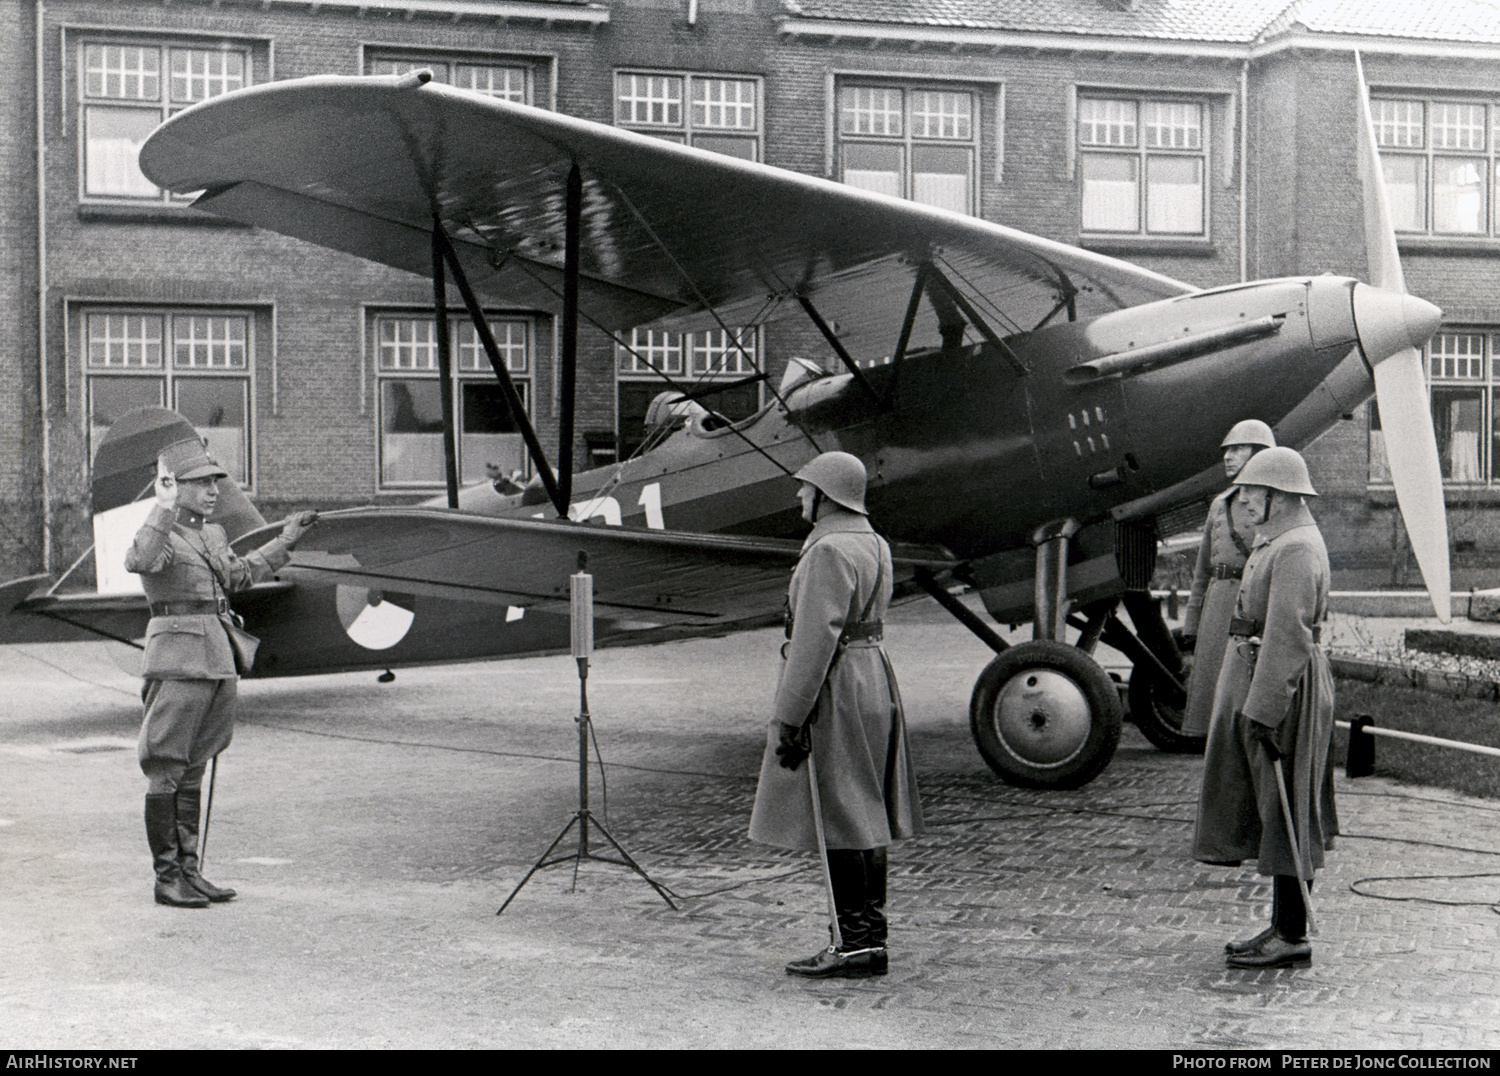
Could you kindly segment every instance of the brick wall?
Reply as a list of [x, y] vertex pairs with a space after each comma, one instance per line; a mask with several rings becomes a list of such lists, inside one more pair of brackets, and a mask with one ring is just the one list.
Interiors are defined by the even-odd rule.
[[[975, 88], [979, 109], [979, 209], [986, 218], [1070, 243], [1079, 240], [1079, 184], [1069, 171], [1068, 87], [1168, 88], [1206, 97], [1209, 107], [1209, 240], [1185, 255], [1159, 243], [1114, 242], [1108, 252], [1201, 286], [1238, 280], [1239, 172], [1225, 169], [1224, 148], [1237, 138], [1239, 62], [1036, 50], [977, 51], [840, 43], [779, 35], [780, 0], [702, 0], [694, 27], [678, 0], [614, 0], [609, 22], [598, 29], [323, 8], [129, 0], [48, 0], [46, 33], [49, 379], [58, 542], [53, 560], [66, 564], [87, 545], [85, 414], [79, 325], [87, 300], [146, 305], [209, 303], [253, 310], [256, 329], [255, 433], [256, 497], [269, 517], [292, 507], [411, 500], [378, 491], [372, 342], [362, 356], [368, 309], [420, 309], [431, 303], [428, 281], [273, 234], [205, 222], [106, 219], [79, 209], [79, 108], [76, 77], [78, 30], [63, 27], [107, 27], [134, 33], [226, 35], [252, 40], [259, 82], [274, 52], [274, 78], [359, 71], [360, 46], [506, 53], [536, 58], [542, 69], [536, 100], [546, 103], [555, 64], [559, 110], [610, 123], [615, 68], [634, 67], [757, 75], [764, 79], [764, 159], [810, 175], [825, 175], [828, 76], [835, 72], [963, 81]], [[1289, 49], [1259, 59], [1249, 67], [1248, 265], [1250, 277], [1325, 272], [1365, 276], [1359, 183], [1353, 167], [1356, 96], [1348, 53]], [[33, 169], [30, 10], [0, 4], [0, 54], [10, 89], [0, 116], [0, 156], [14, 178], [0, 199], [0, 466], [0, 576], [35, 569], [40, 564], [39, 437], [35, 368]], [[1308, 449], [1336, 566], [1348, 581], [1400, 577], [1403, 549], [1388, 495], [1366, 492], [1368, 425], [1362, 409]], [[1500, 260], [1418, 243], [1403, 251], [1410, 288], [1473, 323], [1500, 323]], [[1500, 89], [1500, 64], [1372, 55], [1366, 67], [1373, 85]], [[581, 330], [576, 459], [584, 461], [582, 431], [614, 427], [614, 347], [586, 324]], [[1480, 497], [1454, 506], [1454, 537], [1474, 544], [1455, 559], [1457, 577], [1481, 580], [1500, 563], [1500, 516]], [[551, 326], [542, 322], [536, 352], [532, 407], [543, 444], [555, 460], [557, 437]], [[768, 327], [764, 352], [774, 380], [792, 354], [828, 361], [830, 348], [798, 317]], [[1004, 172], [999, 172], [993, 132], [1004, 84]]]

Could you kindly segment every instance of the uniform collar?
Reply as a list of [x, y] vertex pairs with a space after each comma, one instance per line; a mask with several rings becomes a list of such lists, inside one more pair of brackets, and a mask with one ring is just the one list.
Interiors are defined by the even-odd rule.
[[863, 515], [839, 508], [829, 508], [825, 501], [823, 512], [805, 542], [803, 548], [805, 550], [820, 539], [832, 533], [873, 533], [873, 529], [867, 517]]
[[1259, 527], [1255, 543], [1257, 547], [1270, 542], [1288, 531], [1305, 526], [1316, 526], [1315, 521], [1304, 501], [1293, 509]]
[[176, 511], [175, 520], [176, 524], [190, 530], [202, 530], [206, 517], [190, 509], [180, 506]]

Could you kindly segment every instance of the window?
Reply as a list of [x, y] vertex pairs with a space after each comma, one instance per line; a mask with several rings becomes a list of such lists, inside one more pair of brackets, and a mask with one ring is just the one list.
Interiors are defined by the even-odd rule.
[[[630, 457], [646, 438], [645, 419], [652, 399], [671, 388], [656, 371], [669, 375], [676, 384], [702, 389], [714, 380], [732, 381], [755, 375], [759, 361], [758, 334], [755, 329], [742, 329], [732, 333], [721, 330], [684, 334], [637, 329], [629, 337], [630, 349], [617, 346], [617, 433], [621, 460]], [[752, 383], [702, 398], [703, 406], [734, 421], [748, 417], [761, 408], [760, 385]]]
[[[1500, 440], [1494, 427], [1494, 401], [1497, 385], [1494, 360], [1500, 333], [1472, 328], [1437, 333], [1425, 348], [1425, 363], [1429, 376], [1431, 407], [1444, 483], [1467, 486], [1493, 484], [1500, 480], [1496, 465], [1500, 457]], [[1372, 401], [1370, 415], [1370, 483], [1387, 485], [1391, 481], [1377, 407]]]
[[974, 198], [978, 99], [968, 90], [842, 84], [838, 92], [838, 118], [840, 179], [853, 186], [962, 213], [975, 213]]
[[710, 75], [637, 72], [618, 72], [615, 77], [615, 124], [679, 143], [749, 160], [758, 160], [761, 132], [759, 79]]
[[[380, 434], [380, 486], [385, 487], [435, 486], [445, 483], [441, 381], [438, 372], [437, 322], [430, 316], [392, 314], [375, 317], [378, 422]], [[493, 467], [505, 474], [526, 469], [528, 459], [519, 426], [515, 423], [475, 329], [466, 318], [450, 319], [453, 360], [458, 465], [461, 484], [483, 481]], [[520, 317], [490, 317], [489, 326], [529, 415], [535, 331], [532, 320]]]
[[84, 198], [159, 202], [184, 200], [156, 188], [140, 171], [137, 154], [149, 134], [169, 116], [189, 105], [251, 84], [251, 56], [248, 47], [122, 43], [85, 40], [79, 44], [82, 148], [81, 191]]
[[1204, 235], [1206, 214], [1206, 111], [1202, 102], [1167, 100], [1144, 97], [1079, 95], [1077, 133], [1082, 190], [1081, 227], [1083, 232], [1146, 235]]
[[476, 55], [471, 57], [429, 56], [415, 54], [371, 52], [366, 55], [364, 65], [366, 75], [398, 75], [425, 68], [432, 71], [434, 80], [485, 95], [523, 104], [533, 104], [535, 80], [533, 64], [523, 61]]
[[90, 310], [83, 317], [85, 385], [92, 453], [112, 424], [129, 411], [145, 406], [169, 406], [183, 415], [203, 437], [211, 454], [242, 486], [251, 484], [251, 424], [252, 317], [243, 312], [148, 310]]
[[1371, 108], [1394, 225], [1398, 231], [1440, 235], [1496, 235], [1491, 207], [1497, 166], [1491, 123], [1500, 125], [1500, 108], [1486, 102], [1372, 98]]

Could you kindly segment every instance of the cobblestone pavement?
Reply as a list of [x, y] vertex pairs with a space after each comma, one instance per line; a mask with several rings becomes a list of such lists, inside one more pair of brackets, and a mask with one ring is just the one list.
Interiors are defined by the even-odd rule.
[[[1186, 858], [1202, 760], [1158, 753], [1130, 728], [1114, 763], [1087, 788], [1063, 794], [1012, 790], [991, 777], [968, 739], [966, 697], [986, 652], [964, 633], [921, 606], [894, 614], [889, 639], [907, 697], [929, 834], [892, 850], [892, 974], [861, 982], [803, 982], [783, 975], [784, 960], [812, 952], [826, 935], [823, 888], [810, 856], [772, 851], [744, 837], [761, 747], [773, 633], [599, 653], [589, 687], [607, 767], [609, 828], [653, 876], [683, 898], [675, 912], [624, 867], [585, 863], [574, 894], [568, 866], [537, 874], [500, 919], [492, 913], [569, 817], [576, 800], [576, 678], [566, 657], [406, 671], [384, 688], [369, 674], [244, 684], [241, 731], [225, 760], [208, 852], [211, 878], [241, 889], [237, 902], [197, 913], [153, 906], [139, 814], [143, 783], [133, 762], [134, 686], [92, 646], [0, 650], [0, 1046], [117, 1048], [163, 1046], [738, 1046], [1500, 1048], [1500, 894], [1500, 805], [1441, 790], [1339, 780], [1342, 837], [1314, 894], [1320, 929], [1311, 969], [1246, 973], [1223, 965], [1222, 942], [1258, 931], [1269, 913], [1270, 886], [1250, 869], [1207, 867]], [[1379, 900], [1350, 890], [1369, 892], [1476, 904]]]

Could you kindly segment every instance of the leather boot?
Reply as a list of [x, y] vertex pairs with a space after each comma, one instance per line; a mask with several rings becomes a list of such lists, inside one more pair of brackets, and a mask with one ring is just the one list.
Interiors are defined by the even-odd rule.
[[213, 902], [226, 902], [235, 898], [238, 894], [232, 889], [219, 887], [206, 880], [199, 871], [199, 858], [198, 854], [201, 801], [201, 789], [196, 788], [189, 790], [179, 790], [175, 797], [175, 812], [178, 841], [178, 863], [182, 874], [189, 885]]
[[864, 851], [865, 869], [865, 896], [864, 915], [869, 945], [884, 951], [887, 943], [888, 927], [884, 912], [887, 894], [887, 848], [881, 847]]
[[145, 822], [149, 846], [152, 853], [156, 878], [155, 899], [157, 903], [176, 907], [205, 908], [209, 906], [209, 899], [187, 882], [178, 863], [178, 839], [174, 793], [148, 794], [145, 798]]
[[829, 870], [833, 886], [835, 908], [843, 944], [838, 947], [831, 945], [810, 957], [790, 962], [785, 966], [788, 974], [813, 978], [858, 978], [887, 974], [888, 964], [885, 948], [871, 944], [871, 923], [866, 919], [867, 893], [866, 850], [839, 850], [828, 851]]

